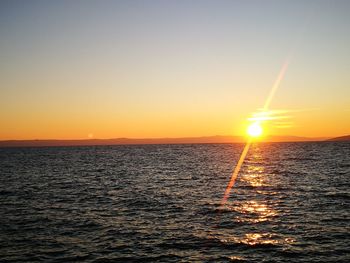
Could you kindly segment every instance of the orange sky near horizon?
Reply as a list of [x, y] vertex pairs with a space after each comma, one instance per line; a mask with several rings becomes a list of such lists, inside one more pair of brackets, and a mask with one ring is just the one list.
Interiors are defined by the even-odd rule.
[[350, 57], [350, 18], [346, 12], [350, 7], [349, 3], [342, 1], [320, 1], [316, 3], [300, 1], [268, 1], [214, 1], [192, 2], [143, 1], [89, 2], [55, 2], [37, 1], [0, 3], [2, 22], [0, 26], [0, 140], [116, 138], [122, 137], [135, 138], [194, 137], [218, 135], [245, 135], [248, 119], [262, 108], [285, 60], [292, 53], [290, 64], [269, 106], [273, 119], [263, 123], [265, 135], [286, 135], [312, 137], [334, 137], [350, 134], [350, 77], [348, 73]]

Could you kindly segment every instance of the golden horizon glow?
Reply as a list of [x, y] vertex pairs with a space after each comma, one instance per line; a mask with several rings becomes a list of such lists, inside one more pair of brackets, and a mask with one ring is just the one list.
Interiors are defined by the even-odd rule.
[[[40, 1], [36, 8], [13, 1], [0, 5], [3, 19], [1, 24], [0, 71], [0, 140], [70, 139], [151, 138], [169, 138], [215, 136], [247, 136], [247, 125], [257, 121], [263, 124], [264, 135], [332, 138], [350, 133], [350, 95], [348, 71], [350, 36], [347, 32], [349, 3], [338, 2], [329, 9], [328, 4], [309, 1], [298, 3], [264, 3], [265, 8], [261, 8], [261, 4], [244, 1], [209, 1], [205, 5], [192, 0], [185, 3], [163, 1], [148, 1], [146, 5], [137, 1], [110, 1], [106, 4], [99, 1], [85, 1], [81, 5], [70, 1]], [[316, 9], [321, 12], [312, 12], [315, 23], [307, 23], [311, 11]], [[291, 8], [296, 12], [285, 13], [286, 7]], [[293, 69], [284, 77], [289, 64]], [[290, 60], [283, 57], [293, 52]], [[165, 16], [167, 10], [173, 11]]]

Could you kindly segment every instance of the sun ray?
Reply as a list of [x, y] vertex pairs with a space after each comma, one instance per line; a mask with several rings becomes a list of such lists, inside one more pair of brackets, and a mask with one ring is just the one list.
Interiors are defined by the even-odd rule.
[[263, 109], [263, 111], [267, 111], [274, 96], [276, 92], [279, 87], [281, 82], [284, 77], [284, 76], [289, 64], [289, 58], [288, 58], [283, 65], [280, 71], [276, 80], [275, 81], [273, 86], [265, 103]]
[[[225, 205], [230, 194], [231, 190], [234, 185], [241, 168], [248, 153], [252, 140], [253, 134], [258, 134], [256, 135], [263, 133], [258, 120], [255, 124], [255, 125], [257, 125], [250, 129], [252, 133], [251, 135], [248, 130], [248, 132], [250, 136], [241, 154], [238, 162], [232, 174], [229, 182], [227, 186], [223, 197], [221, 203], [221, 208]], [[283, 65], [273, 86], [265, 103], [261, 113], [264, 117], [265, 112], [267, 112], [274, 95], [279, 87], [282, 80], [283, 79], [289, 64], [289, 57]], [[259, 125], [260, 129], [258, 127]]]
[[231, 176], [231, 178], [227, 186], [225, 191], [224, 196], [221, 202], [221, 206], [224, 206], [230, 194], [231, 190], [234, 185], [239, 172], [247, 154], [249, 150], [251, 143], [251, 139], [249, 139], [245, 146], [237, 164]]

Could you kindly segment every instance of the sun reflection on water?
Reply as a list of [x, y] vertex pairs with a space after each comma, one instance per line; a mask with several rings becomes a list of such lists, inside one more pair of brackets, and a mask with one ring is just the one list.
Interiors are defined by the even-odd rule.
[[249, 154], [249, 158], [247, 158], [246, 162], [246, 166], [241, 175], [240, 180], [241, 183], [246, 184], [250, 186], [255, 187], [268, 186], [266, 178], [267, 174], [265, 172], [264, 157], [262, 149], [257, 146], [253, 144], [251, 148], [251, 152]]
[[257, 173], [252, 173], [254, 174], [247, 174], [243, 176], [241, 180], [246, 182], [251, 186], [255, 187], [259, 187], [264, 186], [264, 179], [262, 175]]
[[[253, 144], [247, 157], [246, 162], [243, 166], [240, 177], [238, 177], [236, 197], [233, 194], [224, 207], [220, 208], [224, 211], [223, 229], [216, 229], [216, 235], [212, 237], [224, 245], [264, 246], [272, 246], [279, 245], [288, 246], [296, 241], [292, 238], [281, 235], [276, 235], [271, 229], [275, 228], [278, 224], [278, 210], [273, 202], [269, 201], [267, 197], [274, 193], [268, 188], [263, 188], [272, 185], [270, 175], [266, 170], [266, 162], [264, 155], [263, 146]], [[266, 225], [265, 231], [256, 232], [257, 227], [253, 225], [265, 223]], [[232, 255], [232, 260], [236, 260], [235, 255]]]
[[272, 216], [273, 217], [277, 216], [277, 211], [272, 208], [267, 204], [262, 202], [260, 202], [253, 200], [255, 201], [244, 201], [238, 202], [235, 204], [230, 205], [226, 205], [225, 209], [230, 211], [235, 212], [234, 220], [237, 222], [241, 222], [256, 223], [272, 220]]

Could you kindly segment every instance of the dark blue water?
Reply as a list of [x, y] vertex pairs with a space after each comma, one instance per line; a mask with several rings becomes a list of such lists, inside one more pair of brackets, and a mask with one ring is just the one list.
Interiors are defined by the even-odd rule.
[[220, 209], [220, 201], [244, 145], [236, 144], [115, 146], [81, 147], [21, 148], [0, 149], [0, 261], [5, 262], [70, 262], [74, 261], [95, 262], [289, 262], [350, 262], [350, 143], [280, 143], [252, 145], [227, 205]]

